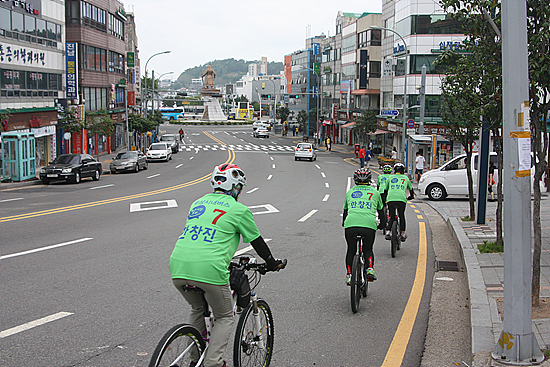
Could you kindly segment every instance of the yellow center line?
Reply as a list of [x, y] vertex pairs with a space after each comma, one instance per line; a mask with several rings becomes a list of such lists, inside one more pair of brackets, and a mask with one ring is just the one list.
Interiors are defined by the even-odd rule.
[[424, 222], [419, 222], [419, 249], [417, 263], [416, 273], [410, 296], [397, 329], [395, 333], [383, 363], [381, 367], [392, 367], [401, 366], [413, 328], [421, 301], [424, 288], [426, 275], [427, 253], [426, 227]]
[[[85, 203], [64, 207], [57, 208], [34, 212], [10, 216], [2, 217], [0, 219], [0, 223], [48, 215], [97, 206], [109, 204], [145, 197], [164, 193], [188, 187], [208, 180], [212, 174], [208, 174], [194, 180], [181, 184], [156, 190], [122, 197], [107, 199], [99, 201]], [[235, 158], [235, 154], [233, 150], [228, 150], [228, 159], [223, 163], [232, 163]], [[223, 144], [220, 140], [215, 138], [207, 133], [203, 132], [208, 136], [214, 140]]]

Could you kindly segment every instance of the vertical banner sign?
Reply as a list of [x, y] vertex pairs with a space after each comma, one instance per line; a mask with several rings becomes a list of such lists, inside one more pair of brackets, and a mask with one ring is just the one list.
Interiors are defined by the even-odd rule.
[[360, 61], [359, 80], [359, 89], [367, 89], [367, 63], [368, 57], [367, 50], [360, 50], [360, 58], [359, 63]]
[[320, 55], [320, 44], [318, 43], [316, 43], [312, 46], [314, 46], [314, 55]]
[[386, 57], [383, 62], [383, 71], [382, 75], [385, 77], [391, 77], [392, 75], [392, 63], [391, 59]]
[[135, 65], [134, 52], [127, 52], [127, 67], [134, 67]]
[[396, 75], [405, 75], [406, 65], [406, 60], [404, 59], [399, 59], [397, 62]]
[[135, 104], [135, 91], [129, 91], [127, 92], [128, 106], [134, 106]]
[[314, 63], [314, 73], [318, 75], [320, 75], [320, 63]]
[[66, 83], [67, 87], [66, 92], [66, 99], [78, 99], [78, 82], [77, 67], [78, 63], [77, 54], [77, 43], [71, 43], [67, 42], [66, 45]]

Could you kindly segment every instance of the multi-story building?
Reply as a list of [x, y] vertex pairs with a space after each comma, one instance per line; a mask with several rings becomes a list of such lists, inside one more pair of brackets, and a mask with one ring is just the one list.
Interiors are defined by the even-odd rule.
[[[382, 12], [383, 27], [396, 31], [382, 30], [382, 54], [383, 62], [381, 83], [382, 109], [391, 110], [400, 110], [397, 118], [380, 117], [380, 124], [393, 134], [393, 144], [400, 153], [405, 149], [402, 145], [403, 121], [403, 110], [406, 118], [414, 120], [416, 133], [420, 127], [418, 103], [419, 105], [422, 66], [426, 64], [427, 72], [425, 88], [425, 109], [424, 130], [426, 134], [446, 134], [446, 129], [440, 116], [441, 97], [440, 80], [444, 73], [434, 61], [445, 48], [459, 48], [464, 38], [458, 24], [449, 17], [437, 3], [430, 0], [384, 0]], [[438, 152], [437, 156], [446, 161], [453, 149], [452, 144], [446, 143], [437, 146]], [[424, 156], [429, 157], [429, 145], [415, 144], [407, 155], [412, 158], [415, 150], [421, 150]], [[404, 161], [408, 160], [400, 154], [400, 158]], [[405, 78], [407, 87], [405, 100]], [[412, 169], [409, 158], [409, 171]]]
[[135, 17], [133, 13], [127, 12], [126, 15], [127, 21], [125, 24], [126, 62], [127, 60], [126, 80], [128, 99], [128, 105], [129, 113], [140, 114], [141, 98], [141, 87], [140, 68], [140, 62], [138, 44], [138, 39], [136, 31]]
[[75, 44], [78, 51], [78, 72], [76, 94], [77, 99], [84, 102], [87, 119], [93, 118], [93, 113], [102, 110], [106, 111], [116, 124], [115, 138], [98, 136], [92, 136], [84, 140], [89, 144], [83, 144], [83, 149], [88, 149], [89, 153], [103, 152], [112, 149], [116, 149], [116, 145], [122, 141], [118, 136], [123, 133], [125, 126], [125, 86], [126, 80], [125, 61], [126, 57], [125, 30], [126, 15], [122, 2], [115, 0], [66, 0], [66, 32], [67, 44]]
[[56, 100], [65, 98], [64, 81], [65, 75], [65, 60], [64, 56], [65, 46], [64, 32], [65, 28], [64, 1], [58, 0], [43, 0], [9, 1], [0, 1], [0, 113], [9, 113], [8, 118], [2, 121], [1, 132], [33, 132], [36, 144], [35, 155], [35, 166], [44, 165], [56, 157], [57, 151], [56, 129], [57, 119]]

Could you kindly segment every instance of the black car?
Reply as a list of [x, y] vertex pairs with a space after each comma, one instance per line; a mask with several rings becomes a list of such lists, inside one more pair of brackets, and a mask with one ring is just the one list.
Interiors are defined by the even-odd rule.
[[175, 135], [173, 134], [165, 134], [160, 137], [159, 142], [163, 142], [167, 144], [171, 147], [172, 151], [174, 154], [178, 153], [179, 149], [179, 142]]
[[99, 180], [102, 173], [102, 165], [90, 155], [86, 154], [64, 154], [59, 156], [47, 166], [42, 169], [40, 173], [40, 179], [44, 184], [48, 184], [52, 181], [65, 181], [75, 183], [80, 183], [81, 179], [86, 177], [90, 177], [95, 181]]
[[115, 156], [110, 164], [110, 170], [111, 174], [126, 171], [139, 172], [140, 168], [144, 169], [148, 169], [148, 164], [146, 156], [140, 151], [129, 151], [118, 153], [116, 157]]

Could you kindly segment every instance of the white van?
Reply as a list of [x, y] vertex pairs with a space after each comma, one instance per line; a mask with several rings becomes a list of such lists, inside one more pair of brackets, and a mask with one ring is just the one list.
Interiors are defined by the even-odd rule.
[[[466, 166], [466, 154], [461, 154], [438, 168], [426, 172], [422, 175], [418, 185], [418, 188], [421, 194], [426, 194], [432, 200], [442, 200], [449, 195], [457, 195], [468, 196], [468, 184]], [[472, 173], [474, 192], [476, 192], [477, 188], [478, 162], [478, 153], [473, 153], [472, 158], [473, 166]], [[490, 160], [494, 162], [495, 170], [494, 179], [498, 182], [498, 173], [496, 168], [498, 167], [498, 158], [496, 152], [490, 152]]]

